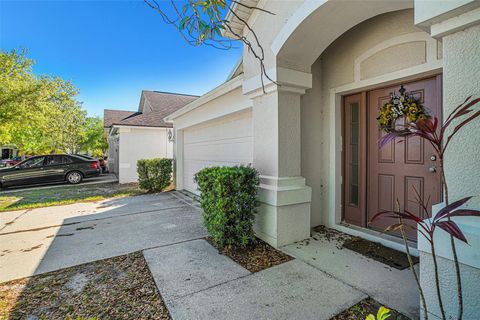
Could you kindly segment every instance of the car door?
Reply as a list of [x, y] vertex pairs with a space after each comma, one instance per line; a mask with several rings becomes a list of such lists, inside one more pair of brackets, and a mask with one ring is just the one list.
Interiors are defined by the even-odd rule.
[[4, 176], [5, 185], [11, 186], [20, 185], [34, 184], [39, 183], [44, 179], [44, 170], [45, 156], [40, 156], [38, 157], [33, 157], [17, 165], [8, 175]]
[[61, 155], [50, 155], [52, 156], [47, 156], [44, 168], [45, 176], [45, 182], [59, 181], [63, 181], [67, 170], [68, 164], [65, 156]]

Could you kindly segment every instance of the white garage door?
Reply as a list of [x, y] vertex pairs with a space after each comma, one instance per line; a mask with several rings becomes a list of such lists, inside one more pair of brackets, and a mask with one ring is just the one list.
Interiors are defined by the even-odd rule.
[[197, 187], [193, 180], [196, 173], [203, 168], [210, 166], [229, 166], [252, 163], [253, 153], [252, 116], [250, 110], [227, 116], [188, 128], [184, 130], [184, 161], [183, 165], [184, 189], [194, 193], [198, 194]]

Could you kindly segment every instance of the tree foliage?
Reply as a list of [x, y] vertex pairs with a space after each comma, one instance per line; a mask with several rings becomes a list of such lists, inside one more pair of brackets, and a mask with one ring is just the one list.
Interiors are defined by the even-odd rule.
[[108, 144], [107, 135], [103, 127], [103, 120], [98, 117], [90, 117], [86, 119], [85, 129], [85, 133], [82, 146], [82, 151], [89, 153], [96, 157], [100, 157], [104, 155], [108, 148]]
[[[26, 50], [0, 51], [0, 144], [12, 144], [16, 146], [22, 155], [27, 155], [45, 153], [74, 153], [82, 151], [91, 152], [98, 150], [105, 150], [104, 143], [103, 130], [98, 124], [98, 120], [88, 120], [86, 112], [77, 98], [78, 90], [73, 84], [58, 77], [44, 76], [35, 76], [32, 69], [34, 62], [28, 58]], [[100, 141], [92, 141], [97, 137]]]
[[[241, 7], [244, 9], [254, 10], [271, 15], [275, 14], [264, 9], [253, 6], [250, 6], [235, 0], [188, 0], [180, 1], [172, 0], [168, 1], [144, 0], [147, 5], [159, 13], [164, 22], [176, 27], [185, 41], [191, 45], [198, 46], [205, 45], [226, 50], [232, 48], [232, 41], [224, 36], [224, 32], [228, 32], [230, 38], [234, 40], [242, 42], [247, 48], [249, 53], [253, 55], [260, 65], [262, 86], [264, 86], [264, 78], [274, 82], [267, 73], [265, 67], [265, 54], [264, 49], [254, 29], [234, 10], [232, 10], [232, 5]], [[248, 36], [236, 31], [231, 21], [224, 19], [227, 13], [234, 17], [244, 25], [248, 31]]]

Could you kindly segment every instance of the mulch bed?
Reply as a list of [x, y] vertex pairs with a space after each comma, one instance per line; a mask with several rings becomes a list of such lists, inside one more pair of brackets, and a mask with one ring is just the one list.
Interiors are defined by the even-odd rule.
[[141, 252], [131, 254], [85, 264], [41, 275], [0, 284], [0, 319], [154, 319], [167, 320], [171, 319], [167, 309], [164, 304]]
[[[389, 248], [384, 246], [379, 243], [368, 241], [357, 237], [353, 237], [343, 243], [343, 247], [351, 250], [382, 263], [386, 264], [392, 267], [397, 269], [402, 270], [409, 268], [409, 264], [407, 256], [405, 253]], [[419, 258], [411, 256], [414, 264], [418, 263]]]
[[221, 248], [215, 244], [211, 237], [204, 238], [222, 254], [226, 255], [246, 269], [253, 273], [287, 262], [294, 259], [290, 256], [274, 248], [262, 240], [257, 238], [255, 244], [250, 247], [244, 249], [231, 247]]
[[[368, 298], [363, 300], [351, 307], [337, 315], [331, 318], [330, 320], [361, 320], [366, 318], [370, 314], [376, 315], [381, 304], [372, 298]], [[409, 320], [411, 319], [393, 309], [386, 307], [391, 310], [389, 320]]]

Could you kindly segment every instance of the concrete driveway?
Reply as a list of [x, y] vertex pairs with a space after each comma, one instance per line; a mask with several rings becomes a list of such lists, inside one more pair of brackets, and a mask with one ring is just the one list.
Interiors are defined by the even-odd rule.
[[201, 225], [201, 214], [199, 209], [186, 199], [173, 192], [101, 201], [92, 203], [81, 203], [70, 205], [0, 213], [0, 282], [30, 276], [84, 263], [120, 255], [140, 250], [168, 245], [200, 238], [208, 235]]

